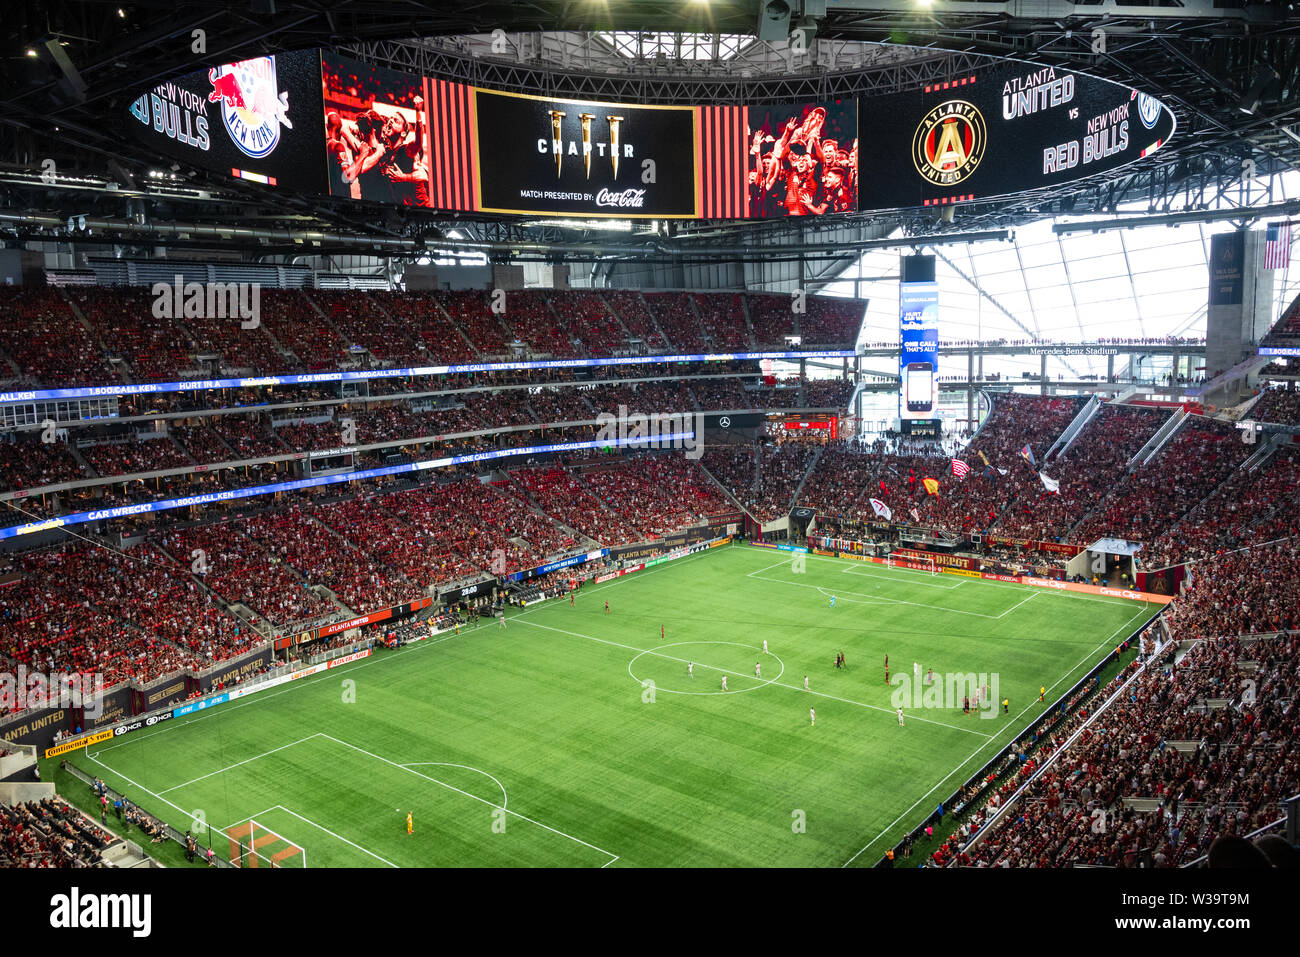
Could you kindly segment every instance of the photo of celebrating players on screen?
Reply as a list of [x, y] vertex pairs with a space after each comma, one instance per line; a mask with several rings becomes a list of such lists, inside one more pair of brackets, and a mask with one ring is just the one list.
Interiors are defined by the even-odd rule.
[[323, 86], [325, 106], [325, 134], [330, 195], [410, 206], [430, 206], [429, 142], [423, 79], [414, 76], [325, 56], [323, 60]]
[[850, 102], [750, 108], [748, 179], [751, 215], [765, 217], [792, 215], [816, 215], [857, 210], [858, 147], [856, 105]]

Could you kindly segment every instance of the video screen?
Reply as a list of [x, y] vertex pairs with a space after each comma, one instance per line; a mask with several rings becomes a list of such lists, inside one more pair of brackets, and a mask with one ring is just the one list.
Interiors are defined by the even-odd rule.
[[855, 211], [858, 207], [858, 122], [856, 101], [749, 107], [748, 147], [746, 184], [749, 191], [749, 217], [770, 217], [816, 215]]
[[406, 206], [432, 207], [427, 82], [421, 77], [368, 65], [326, 53], [322, 59], [322, 84], [329, 195]]

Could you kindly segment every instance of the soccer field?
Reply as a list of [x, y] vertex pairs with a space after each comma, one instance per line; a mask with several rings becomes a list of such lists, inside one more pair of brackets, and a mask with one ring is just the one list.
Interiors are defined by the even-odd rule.
[[[573, 608], [565, 598], [513, 611], [504, 630], [493, 624], [407, 646], [68, 757], [182, 830], [197, 816], [211, 826], [218, 855], [227, 829], [254, 820], [305, 850], [307, 866], [869, 866], [1120, 641], [1159, 610], [1157, 605], [813, 556], [796, 572], [790, 553], [735, 545], [701, 553], [581, 591]], [[883, 671], [884, 656], [910, 680], [914, 660], [935, 673], [992, 673], [1011, 710], [984, 718], [953, 708], [905, 708], [906, 726], [900, 728]], [[833, 667], [838, 651], [846, 653], [847, 669]]]

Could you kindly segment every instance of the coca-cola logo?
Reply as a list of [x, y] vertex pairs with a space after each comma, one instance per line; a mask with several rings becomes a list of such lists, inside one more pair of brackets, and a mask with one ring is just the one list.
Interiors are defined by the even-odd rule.
[[596, 205], [604, 207], [643, 208], [646, 190], [629, 188], [619, 192], [613, 192], [603, 187], [596, 196]]

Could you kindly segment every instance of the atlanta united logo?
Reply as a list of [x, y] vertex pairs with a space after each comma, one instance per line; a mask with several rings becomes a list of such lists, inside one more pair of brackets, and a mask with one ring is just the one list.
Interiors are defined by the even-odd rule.
[[948, 186], [960, 183], [974, 172], [983, 157], [987, 142], [987, 131], [984, 119], [978, 109], [970, 103], [962, 100], [951, 100], [938, 105], [927, 113], [915, 132], [912, 149], [912, 158], [918, 173], [933, 185]]
[[280, 140], [280, 127], [293, 128], [288, 116], [288, 93], [279, 91], [274, 56], [267, 56], [241, 61], [209, 70], [209, 79], [213, 87], [207, 98], [212, 102], [219, 102], [224, 125], [232, 141], [240, 151], [253, 158], [263, 158], [273, 152]]

